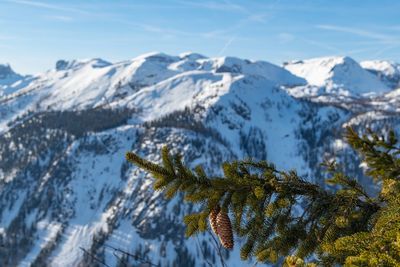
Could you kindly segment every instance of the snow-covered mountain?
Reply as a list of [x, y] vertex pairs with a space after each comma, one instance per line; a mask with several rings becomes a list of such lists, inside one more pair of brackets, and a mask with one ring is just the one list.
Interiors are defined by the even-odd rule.
[[288, 62], [284, 64], [285, 68], [294, 74], [307, 80], [308, 84], [307, 86], [301, 88], [297, 88], [298, 94], [302, 96], [313, 96], [323, 94], [329, 94], [351, 96], [366, 95], [366, 94], [387, 92], [390, 89], [376, 77], [364, 69], [355, 61], [348, 57], [325, 57], [307, 60], [303, 60]]
[[393, 62], [382, 60], [373, 60], [371, 61], [364, 61], [360, 63], [362, 67], [375, 75], [390, 88], [395, 89], [400, 87], [400, 64]]
[[15, 73], [9, 64], [0, 64], [0, 95], [4, 95], [4, 93], [9, 93], [16, 89], [26, 85], [27, 84], [23, 82], [23, 80], [28, 77], [25, 77], [19, 74]]
[[9, 64], [0, 64], [0, 78], [1, 84], [5, 85], [6, 84], [10, 84], [22, 78], [22, 76], [14, 72]]
[[[288, 63], [281, 67], [262, 61], [252, 61], [231, 57], [210, 58], [194, 53], [185, 53], [175, 57], [160, 53], [150, 53], [126, 61], [111, 63], [101, 59], [58, 61], [54, 69], [35, 76], [21, 76], [13, 83], [4, 83], [0, 90], [0, 216], [0, 266], [101, 266], [100, 260], [110, 266], [126, 266], [125, 261], [136, 266], [147, 266], [149, 262], [163, 266], [203, 266], [220, 264], [218, 250], [209, 234], [189, 239], [184, 238], [183, 215], [197, 208], [183, 203], [180, 197], [167, 201], [160, 192], [153, 192], [149, 176], [123, 160], [125, 151], [133, 150], [154, 161], [160, 160], [159, 153], [162, 146], [169, 145], [175, 152], [182, 153], [186, 162], [192, 166], [203, 164], [209, 174], [220, 174], [219, 166], [223, 161], [248, 157], [271, 160], [281, 169], [295, 169], [309, 180], [322, 184], [324, 175], [319, 164], [322, 160], [342, 153], [338, 159], [345, 170], [359, 178], [373, 193], [374, 187], [358, 170], [360, 162], [342, 139], [343, 127], [349, 124], [359, 129], [366, 127], [380, 129], [382, 133], [392, 127], [399, 131], [400, 94], [350, 58], [333, 57]], [[232, 252], [222, 252], [228, 266], [242, 266], [237, 245]], [[122, 249], [138, 257], [125, 258], [111, 247]]]

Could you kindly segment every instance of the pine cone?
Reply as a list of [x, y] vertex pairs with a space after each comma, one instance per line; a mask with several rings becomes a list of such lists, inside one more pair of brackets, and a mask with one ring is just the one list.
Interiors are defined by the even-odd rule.
[[209, 216], [209, 220], [212, 231], [218, 236], [218, 230], [217, 219], [217, 215], [218, 215], [220, 211], [220, 207], [218, 206], [217, 206], [210, 212]]
[[227, 249], [233, 249], [234, 245], [233, 235], [231, 223], [228, 214], [222, 211], [221, 210], [218, 214], [216, 219], [217, 223], [217, 230], [220, 241], [223, 247]]

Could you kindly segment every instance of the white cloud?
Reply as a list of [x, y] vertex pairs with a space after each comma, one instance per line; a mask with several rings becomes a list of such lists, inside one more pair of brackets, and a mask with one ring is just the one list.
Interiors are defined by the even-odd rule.
[[368, 38], [380, 41], [387, 43], [399, 42], [399, 39], [394, 38], [393, 36], [366, 30], [357, 28], [347, 27], [332, 25], [317, 25], [316, 27], [320, 29], [345, 33], [353, 34], [359, 36]]
[[392, 50], [400, 46], [400, 44], [395, 44], [397, 45], [393, 45], [384, 47], [376, 52], [372, 57], [372, 58], [376, 58], [380, 57], [383, 53], [388, 51], [391, 50]]

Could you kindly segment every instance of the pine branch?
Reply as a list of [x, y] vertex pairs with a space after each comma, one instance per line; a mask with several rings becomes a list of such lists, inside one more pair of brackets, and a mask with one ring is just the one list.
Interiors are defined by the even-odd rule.
[[[178, 192], [182, 192], [186, 201], [204, 204], [201, 213], [187, 215], [184, 220], [187, 225], [186, 235], [190, 236], [207, 229], [207, 218], [214, 207], [221, 206], [224, 211], [231, 211], [235, 214], [234, 223], [236, 232], [247, 239], [247, 243], [242, 249], [242, 258], [246, 259], [255, 253], [259, 261], [266, 261], [273, 262], [298, 247], [305, 248], [297, 252], [304, 257], [317, 250], [318, 244], [308, 237], [311, 233], [316, 239], [329, 242], [340, 236], [333, 226], [340, 222], [342, 227], [352, 232], [352, 225], [346, 225], [340, 220], [359, 210], [366, 210], [358, 220], [368, 220], [377, 209], [375, 204], [370, 199], [364, 200], [365, 194], [354, 181], [344, 181], [342, 177], [337, 177], [348, 190], [335, 193], [327, 191], [316, 185], [306, 181], [292, 171], [286, 172], [276, 170], [274, 166], [266, 162], [238, 161], [223, 164], [224, 177], [207, 177], [201, 167], [196, 167], [194, 172], [184, 166], [179, 156], [171, 156], [165, 147], [162, 153], [162, 165], [158, 165], [148, 161], [131, 152], [127, 153], [127, 159], [147, 171], [153, 174], [156, 180], [154, 185], [155, 189], [164, 189], [168, 197], [172, 197]], [[303, 204], [308, 203], [307, 208], [301, 217], [295, 217], [292, 210], [299, 207], [300, 199]]]
[[[191, 236], [208, 229], [207, 219], [211, 212], [218, 208], [220, 213], [233, 215], [233, 231], [246, 240], [240, 251], [242, 259], [254, 257], [260, 262], [276, 262], [279, 258], [293, 254], [302, 259], [316, 252], [322, 264], [329, 265], [335, 263], [343, 264], [346, 257], [336, 254], [335, 242], [362, 232], [369, 232], [373, 229], [377, 216], [399, 197], [400, 191], [399, 177], [400, 173], [400, 153], [394, 133], [389, 133], [387, 140], [372, 133], [368, 136], [359, 137], [354, 130], [348, 129], [347, 137], [350, 143], [361, 155], [370, 168], [368, 173], [378, 180], [383, 180], [381, 198], [376, 199], [369, 196], [357, 181], [336, 170], [332, 163], [327, 165], [331, 178], [327, 181], [336, 186], [334, 190], [328, 190], [307, 181], [292, 171], [280, 171], [272, 164], [265, 161], [256, 162], [251, 160], [229, 162], [222, 165], [223, 177], [208, 177], [201, 166], [197, 166], [193, 171], [184, 165], [179, 155], [172, 156], [165, 147], [162, 151], [162, 164], [152, 163], [131, 152], [126, 155], [127, 160], [148, 172], [155, 178], [154, 188], [165, 192], [166, 196], [170, 198], [181, 192], [185, 201], [202, 204], [199, 212], [185, 216], [184, 221], [187, 225], [186, 234]], [[216, 230], [223, 244], [230, 248], [233, 243], [229, 238], [231, 229], [230, 218], [225, 216], [224, 225], [212, 227], [229, 227], [223, 230]], [[302, 207], [303, 212], [299, 215], [296, 211]], [[222, 232], [227, 239], [222, 239]]]
[[390, 131], [387, 137], [382, 136], [380, 137], [375, 133], [368, 129], [369, 135], [359, 136], [355, 130], [349, 127], [347, 129], [346, 137], [349, 143], [355, 150], [359, 152], [362, 157], [368, 164], [369, 169], [367, 175], [371, 176], [377, 181], [389, 179], [393, 179], [400, 180], [400, 148], [397, 146], [398, 140], [393, 131]]

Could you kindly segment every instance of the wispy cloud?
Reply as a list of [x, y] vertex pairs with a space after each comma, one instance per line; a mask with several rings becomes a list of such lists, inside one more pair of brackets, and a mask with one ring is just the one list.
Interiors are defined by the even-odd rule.
[[175, 9], [173, 10], [180, 9], [186, 9], [191, 7], [175, 4], [173, 5], [169, 3], [164, 4], [144, 3], [134, 3], [131, 1], [127, 3], [121, 3], [113, 2], [113, 6], [117, 6], [122, 8], [137, 9], [144, 9], [148, 10], [157, 9]]
[[363, 54], [367, 52], [372, 52], [377, 51], [377, 49], [376, 45], [372, 47], [356, 49], [347, 51], [348, 56], [349, 55], [352, 55]]
[[306, 43], [316, 47], [318, 47], [323, 49], [334, 53], [335, 54], [344, 54], [342, 50], [334, 46], [321, 42], [314, 40], [304, 38], [296, 37]]
[[261, 7], [259, 7], [259, 9], [268, 10], [265, 12], [260, 12], [257, 8], [257, 12], [253, 11], [250, 9], [245, 9], [245, 13], [247, 13], [247, 17], [246, 20], [250, 22], [256, 22], [264, 24], [268, 21], [274, 18], [275, 11], [274, 11], [276, 6], [278, 6], [281, 1], [282, 0], [275, 0], [274, 2], [270, 2], [268, 5], [264, 5]]
[[229, 27], [217, 29], [202, 33], [199, 34], [200, 37], [214, 39], [218, 38], [226, 41], [225, 42], [222, 48], [217, 54], [222, 55], [232, 44], [235, 40], [242, 39], [247, 39], [239, 36], [239, 34], [243, 29], [251, 24], [264, 24], [273, 18], [272, 9], [282, 0], [274, 0], [274, 2], [270, 3], [268, 7], [268, 12], [260, 12], [260, 10], [255, 10], [248, 4], [245, 5], [236, 3], [229, 0], [218, 1], [205, 1], [175, 0], [175, 3], [185, 6], [223, 12], [223, 13], [230, 12], [239, 14], [237, 21]]
[[388, 35], [371, 31], [357, 28], [347, 27], [332, 25], [317, 25], [316, 28], [317, 28], [330, 31], [334, 31], [338, 32], [345, 33], [353, 34], [358, 36], [372, 39], [387, 43], [399, 42], [400, 40], [392, 36], [393, 35]]
[[51, 15], [49, 16], [45, 16], [46, 19], [58, 21], [65, 22], [70, 22], [74, 20], [73, 17], [60, 15]]
[[143, 23], [138, 23], [130, 21], [124, 20], [116, 20], [116, 22], [122, 23], [133, 27], [138, 28], [146, 32], [158, 34], [162, 35], [165, 37], [183, 36], [184, 37], [197, 37], [201, 35], [200, 33], [192, 32], [188, 31], [184, 31], [177, 29], [149, 24]]
[[[211, 10], [216, 11], [229, 12], [233, 12], [241, 14], [247, 17], [244, 19], [252, 22], [265, 23], [269, 15], [265, 13], [254, 12], [249, 8], [245, 5], [242, 5], [226, 0], [218, 2], [214, 1], [203, 2], [201, 1], [193, 2], [195, 1], [188, 1], [176, 0], [175, 2], [181, 5], [189, 7], [199, 8]], [[278, 3], [281, 0], [277, 0]]]
[[384, 52], [386, 52], [390, 50], [392, 50], [400, 46], [400, 44], [394, 44], [396, 45], [387, 46], [379, 50], [371, 57], [376, 58], [377, 58], [381, 56]]
[[206, 9], [220, 11], [228, 11], [243, 12], [247, 12], [247, 10], [244, 6], [237, 4], [235, 4], [229, 1], [223, 1], [219, 2], [211, 1], [188, 1], [176, 0], [175, 2], [185, 6], [187, 6]]
[[61, 11], [68, 12], [76, 13], [81, 14], [88, 14], [88, 12], [81, 9], [73, 8], [60, 5], [52, 4], [47, 3], [38, 1], [18, 0], [5, 0], [8, 2], [16, 4], [34, 7], [44, 9]]
[[117, 18], [110, 18], [109, 20], [117, 23], [124, 24], [143, 31], [150, 33], [158, 34], [163, 37], [173, 38], [174, 37], [178, 38], [179, 37], [187, 37], [207, 39], [214, 39], [225, 40], [232, 37], [231, 30], [232, 32], [233, 28], [223, 29], [219, 29], [212, 31], [205, 31], [201, 32], [191, 31], [187, 31], [171, 27], [165, 26], [161, 26], [153, 24], [145, 23], [140, 23], [128, 20], [121, 19]]
[[363, 53], [376, 51], [374, 54], [370, 55], [373, 58], [377, 58], [386, 52], [394, 49], [400, 47], [400, 39], [396, 35], [380, 33], [373, 31], [357, 28], [347, 27], [332, 25], [316, 25], [317, 28], [325, 30], [351, 34], [366, 38], [371, 40], [375, 43], [373, 48], [362, 48], [358, 51], [348, 51], [348, 54], [352, 54]]

